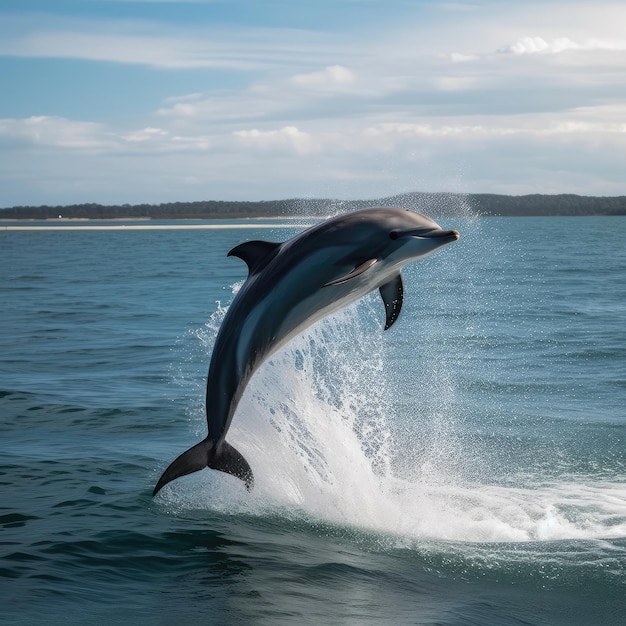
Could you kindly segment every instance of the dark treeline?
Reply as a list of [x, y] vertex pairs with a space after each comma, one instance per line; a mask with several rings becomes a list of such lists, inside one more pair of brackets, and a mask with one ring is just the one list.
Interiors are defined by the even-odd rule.
[[245, 202], [241, 201], [203, 201], [129, 205], [103, 205], [90, 203], [61, 206], [22, 206], [0, 209], [0, 219], [23, 219], [36, 220], [57, 219], [61, 216], [68, 219], [121, 219], [125, 218], [168, 219], [230, 219], [264, 217], [319, 216], [373, 206], [399, 206], [439, 216], [456, 215], [467, 210], [483, 215], [504, 216], [583, 215], [626, 215], [626, 196], [608, 197], [581, 196], [572, 194], [546, 195], [539, 194], [519, 196], [487, 194], [412, 193], [369, 200], [342, 201], [329, 199], [292, 199], [272, 201]]

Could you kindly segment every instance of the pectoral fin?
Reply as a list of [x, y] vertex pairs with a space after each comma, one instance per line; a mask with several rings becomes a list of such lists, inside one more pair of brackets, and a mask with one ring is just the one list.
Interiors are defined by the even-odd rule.
[[386, 312], [386, 317], [385, 330], [389, 329], [399, 316], [403, 302], [403, 283], [401, 274], [399, 272], [390, 280], [381, 286], [379, 290], [385, 306]]
[[342, 284], [348, 281], [361, 275], [366, 271], [372, 267], [377, 261], [377, 259], [369, 259], [363, 263], [358, 266], [353, 270], [346, 275], [331, 281], [325, 284], [324, 287]]

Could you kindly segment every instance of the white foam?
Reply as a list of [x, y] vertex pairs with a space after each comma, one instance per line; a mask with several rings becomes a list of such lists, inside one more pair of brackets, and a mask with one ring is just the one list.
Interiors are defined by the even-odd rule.
[[[429, 423], [427, 438], [423, 435], [411, 445], [395, 446], [394, 437], [414, 437], [416, 429], [396, 427], [409, 417], [399, 415], [386, 350], [377, 298], [372, 297], [313, 327], [264, 364], [251, 381], [233, 421], [228, 439], [248, 459], [255, 475], [255, 492], [247, 494], [238, 480], [216, 472], [204, 472], [182, 480], [187, 482], [168, 493], [174, 506], [186, 508], [203, 508], [259, 514], [279, 511], [406, 538], [472, 542], [509, 542], [626, 537], [626, 483], [566, 480], [548, 483], [541, 477], [513, 487], [465, 480], [464, 475], [482, 475], [474, 470], [465, 474], [462, 466], [449, 464], [449, 458], [462, 458], [462, 440], [452, 436], [458, 419], [454, 402], [455, 386], [442, 365], [433, 357], [427, 385], [438, 384], [429, 399], [417, 394], [414, 402], [423, 401], [430, 414], [420, 416]], [[200, 337], [209, 351], [224, 311], [221, 307]], [[476, 455], [467, 456], [468, 462], [477, 463]], [[197, 414], [199, 426], [205, 418]]]

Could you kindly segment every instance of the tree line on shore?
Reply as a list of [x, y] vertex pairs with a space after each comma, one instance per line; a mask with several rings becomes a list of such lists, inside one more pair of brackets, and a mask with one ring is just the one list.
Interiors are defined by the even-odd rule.
[[457, 215], [465, 209], [480, 215], [507, 216], [587, 215], [626, 215], [626, 196], [601, 197], [570, 194], [545, 195], [541, 194], [514, 196], [491, 194], [412, 193], [369, 200], [293, 199], [270, 201], [213, 201], [175, 202], [156, 204], [141, 204], [105, 205], [89, 203], [59, 206], [17, 206], [0, 210], [0, 219], [22, 220], [45, 220], [62, 218], [71, 219], [161, 219], [165, 220], [186, 219], [232, 219], [266, 217], [286, 217], [321, 216], [373, 206], [399, 206], [438, 216]]

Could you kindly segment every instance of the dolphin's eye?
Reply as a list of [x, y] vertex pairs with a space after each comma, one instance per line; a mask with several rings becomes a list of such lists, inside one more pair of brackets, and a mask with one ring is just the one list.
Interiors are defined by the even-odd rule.
[[389, 233], [389, 235], [390, 239], [395, 240], [397, 240], [398, 239], [400, 235], [399, 231], [395, 230], [394, 230]]

